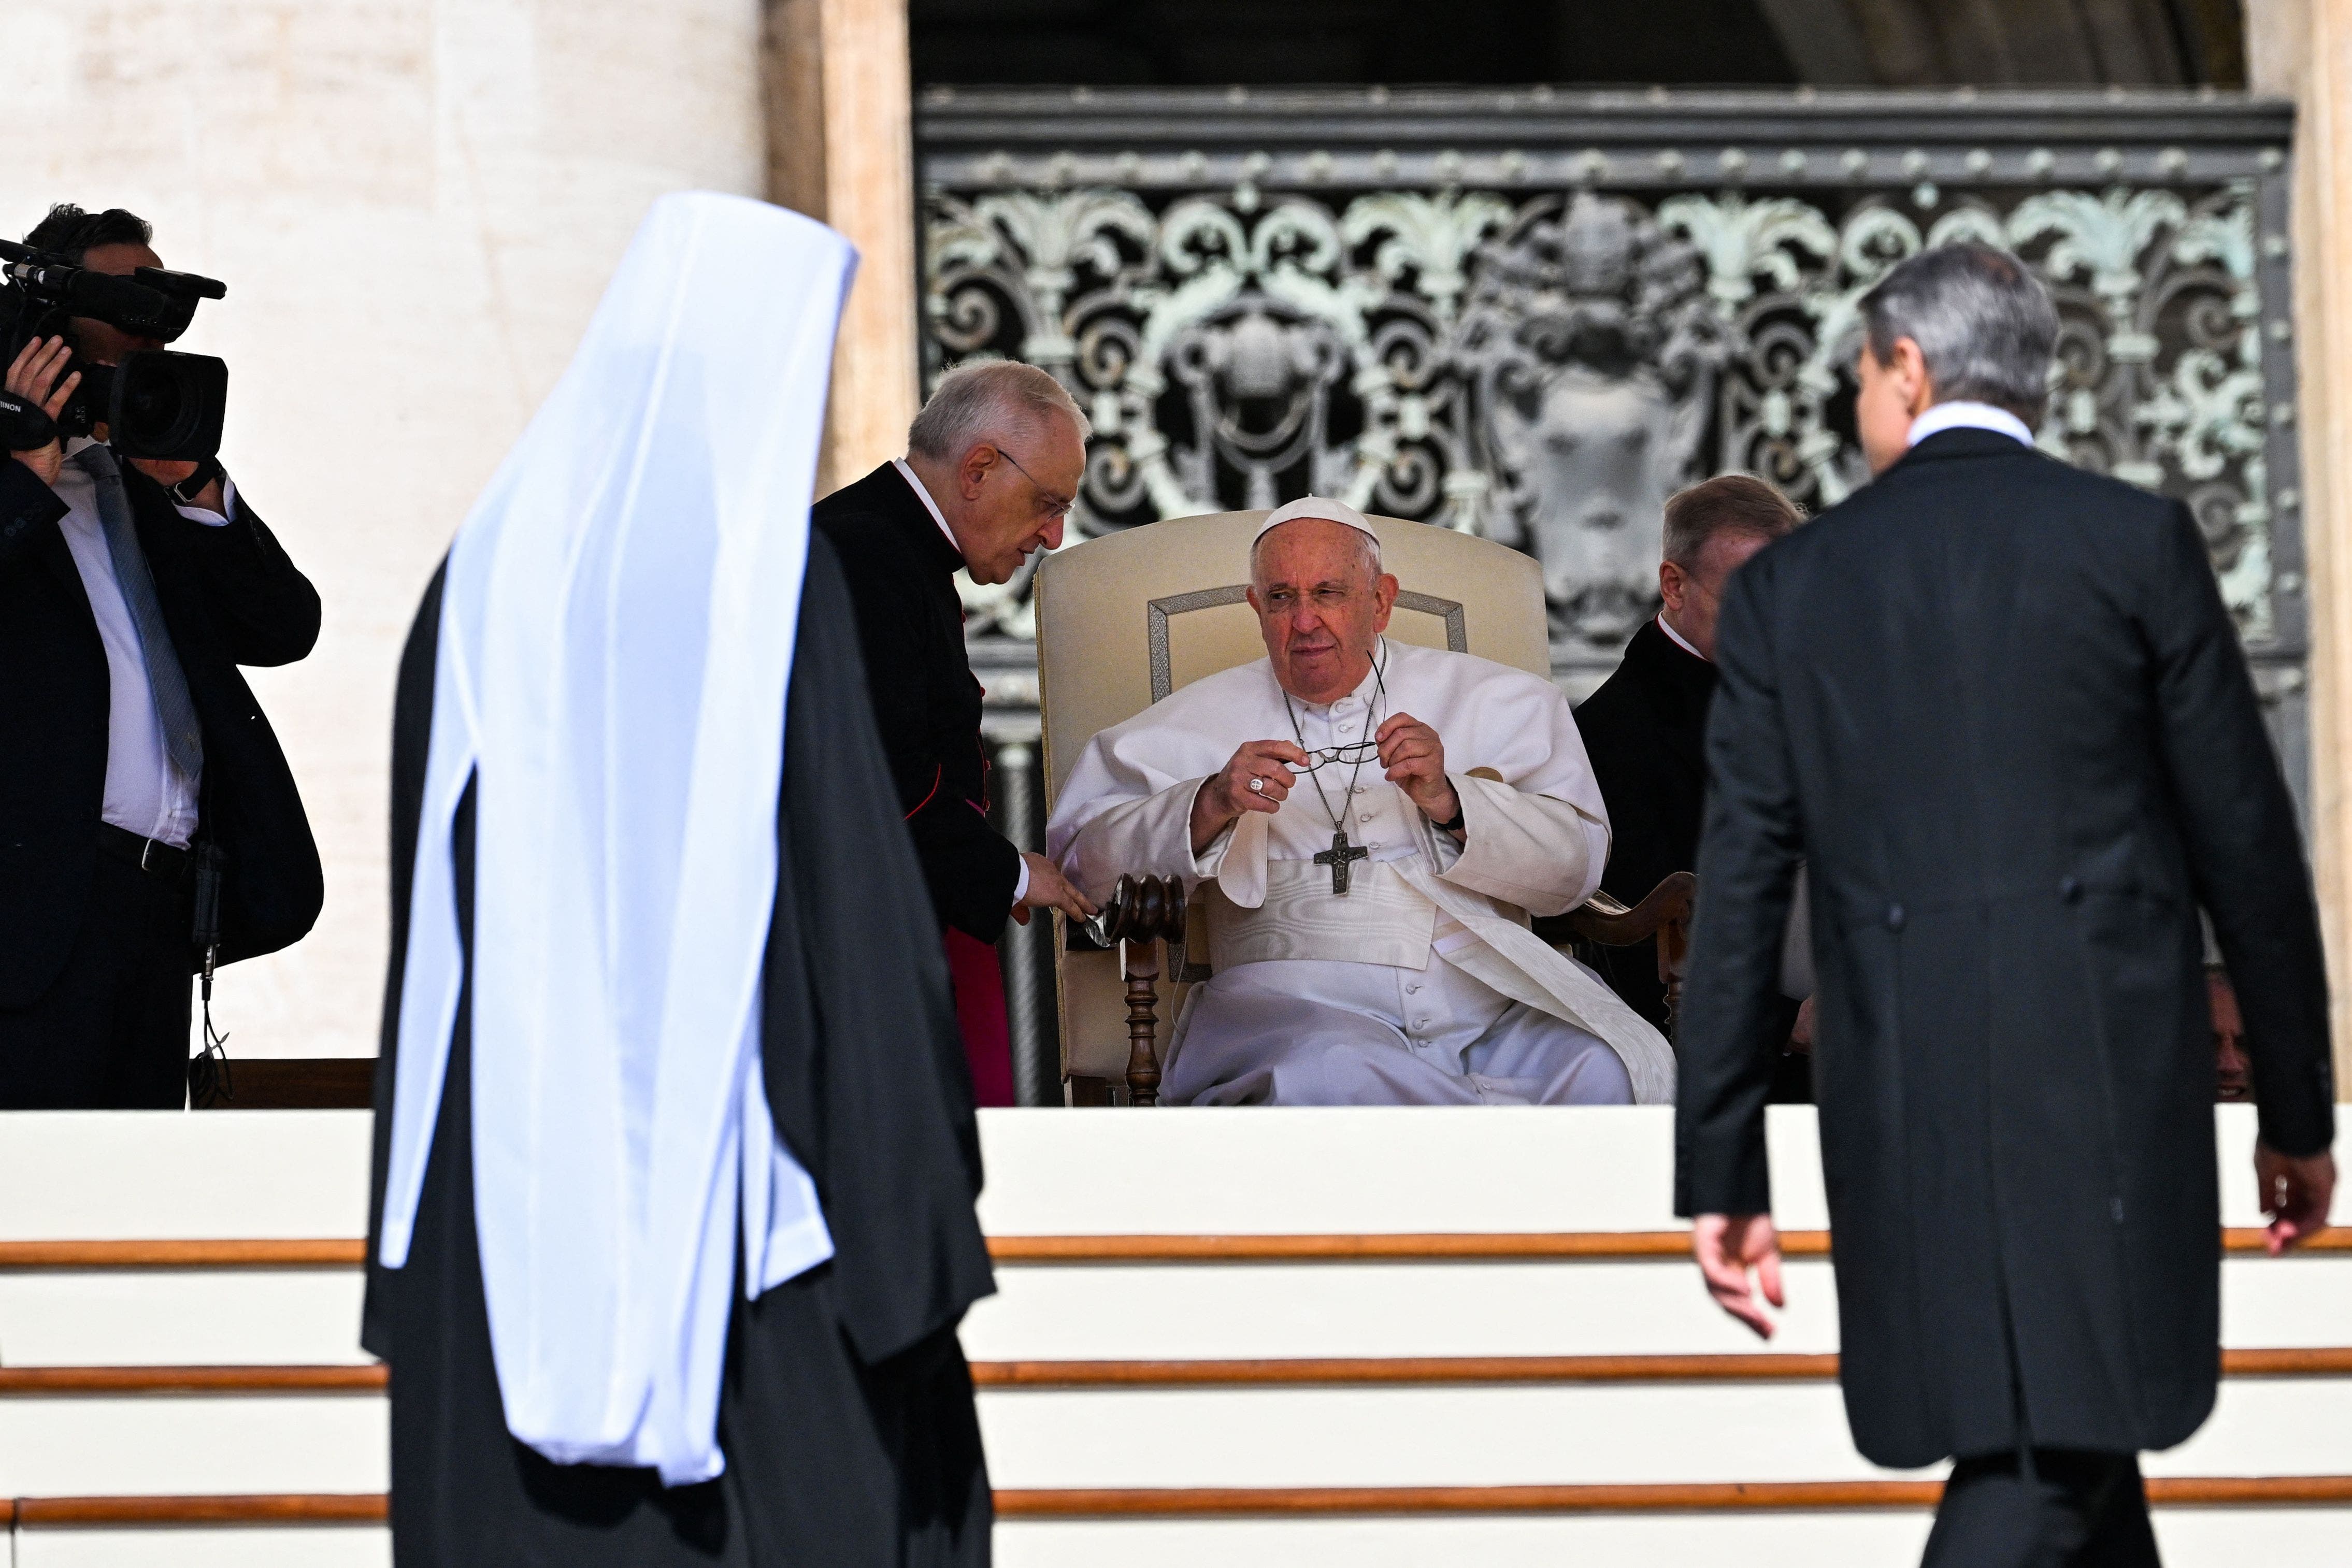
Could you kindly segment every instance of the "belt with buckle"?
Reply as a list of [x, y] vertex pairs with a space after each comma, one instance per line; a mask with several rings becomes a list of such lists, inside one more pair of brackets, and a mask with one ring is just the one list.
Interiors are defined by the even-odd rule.
[[99, 846], [103, 852], [174, 885], [183, 880], [192, 855], [188, 850], [145, 837], [104, 821], [99, 823]]

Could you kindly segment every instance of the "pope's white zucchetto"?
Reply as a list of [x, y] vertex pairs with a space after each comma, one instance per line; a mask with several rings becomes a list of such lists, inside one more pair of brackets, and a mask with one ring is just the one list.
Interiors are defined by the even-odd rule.
[[1380, 536], [1364, 514], [1356, 508], [1338, 500], [1308, 496], [1286, 504], [1271, 512], [1258, 527], [1253, 541], [1282, 524], [1303, 518], [1317, 518], [1330, 521], [1360, 531], [1378, 543]]

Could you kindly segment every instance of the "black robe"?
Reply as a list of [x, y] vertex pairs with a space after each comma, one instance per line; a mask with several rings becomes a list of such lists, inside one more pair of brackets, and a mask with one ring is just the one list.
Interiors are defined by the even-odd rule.
[[853, 603], [877, 725], [897, 796], [940, 924], [992, 945], [1003, 934], [1022, 868], [1020, 852], [987, 820], [989, 768], [982, 734], [983, 693], [965, 653], [963, 610], [954, 581], [963, 559], [896, 466], [887, 463], [815, 504], [811, 520], [837, 553]]
[[[1612, 843], [1600, 888], [1626, 904], [1639, 904], [1666, 875], [1696, 869], [1705, 787], [1704, 731], [1717, 675], [1711, 664], [1674, 643], [1653, 618], [1633, 635], [1617, 670], [1575, 710], [1576, 722], [1609, 816]], [[1645, 943], [1638, 947], [1597, 949], [1596, 967], [1622, 999], [1654, 1025], [1664, 1025], [1664, 987], [1657, 975], [1654, 948]]]
[[2326, 982], [2314, 897], [2292, 803], [2197, 525], [2183, 505], [2066, 465], [2002, 435], [1963, 428], [1929, 436], [1873, 484], [1740, 568], [1724, 600], [1708, 735], [1709, 802], [1680, 1052], [1676, 1211], [1755, 1214], [1771, 1204], [1761, 1108], [1775, 1049], [1768, 1023], [1795, 862], [1808, 864], [1817, 972], [1819, 1130], [1835, 1251], [1844, 1399], [1858, 1448], [1888, 1467], [2037, 1446], [2127, 1453], [2181, 1442], [2212, 1407], [2220, 1361], [2214, 1067], [2198, 910], [2207, 911], [2240, 1001], [2263, 1138], [2290, 1156], [2325, 1151], [2333, 1136]]
[[[764, 1083], [780, 1128], [815, 1183], [836, 1250], [832, 1260], [746, 1304], [738, 1285], [718, 1421], [728, 1469], [709, 1484], [665, 1490], [651, 1470], [551, 1464], [508, 1434], [492, 1357], [472, 1203], [469, 996], [462, 1002], [407, 1265], [391, 1271], [377, 1264], [409, 894], [427, 752], [441, 581], [429, 588], [403, 658], [395, 710], [393, 796], [393, 941], [380, 1067], [363, 1344], [391, 1364], [394, 1552], [400, 1568], [490, 1563], [574, 1568], [824, 1563], [829, 1568], [968, 1568], [989, 1562], [992, 1501], [957, 1322], [993, 1284], [973, 1205], [982, 1183], [977, 1132], [940, 947], [866, 702], [851, 611], [833, 551], [813, 538], [791, 685], [779, 827], [780, 872], [764, 967]], [[455, 835], [461, 935], [470, 956], [473, 815], [470, 789]]]
[[[1706, 794], [1705, 731], [1717, 677], [1714, 664], [1676, 644], [1653, 618], [1632, 637], [1617, 670], [1574, 713], [1608, 814], [1612, 836], [1601, 889], [1628, 905], [1636, 904], [1668, 875], [1696, 869]], [[1645, 942], [1631, 947], [1591, 946], [1588, 959], [1621, 998], [1655, 1027], [1664, 1028], [1664, 987], [1658, 976], [1654, 945]], [[1777, 1069], [1772, 1098], [1778, 1103], [1810, 1100], [1810, 1063], [1801, 1054], [1785, 1053]], [[1796, 1019], [1797, 1003], [1781, 999], [1774, 1026], [1784, 1042]]]

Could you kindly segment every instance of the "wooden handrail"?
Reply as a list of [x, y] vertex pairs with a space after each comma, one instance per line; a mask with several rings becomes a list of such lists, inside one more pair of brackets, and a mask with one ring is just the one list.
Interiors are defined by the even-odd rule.
[[[1242, 1517], [1266, 1515], [1504, 1514], [1895, 1510], [1927, 1510], [1941, 1500], [1942, 1482], [1934, 1480], [1861, 1479], [1832, 1482], [1648, 1483], [1543, 1486], [1091, 1489], [998, 1490], [993, 1498], [1000, 1517]], [[2147, 1482], [2150, 1502], [2168, 1507], [2352, 1502], [2352, 1476], [2263, 1478], [2170, 1478]]]
[[[1835, 1354], [1772, 1354], [1767, 1353], [1460, 1357], [1388, 1357], [973, 1362], [971, 1369], [976, 1386], [994, 1388], [1083, 1388], [1201, 1386], [1253, 1387], [1318, 1385], [1355, 1386], [1502, 1384], [1823, 1382], [1838, 1376], [1839, 1358]], [[2233, 1377], [2352, 1376], [2352, 1347], [2224, 1350], [2223, 1375]]]
[[388, 1521], [389, 1494], [284, 1493], [277, 1494], [20, 1498], [6, 1505], [11, 1523], [17, 1526], [132, 1525], [149, 1526], [363, 1523], [379, 1524]]
[[[1504, 1384], [1824, 1382], [1837, 1377], [1836, 1354], [1754, 1353], [1571, 1355], [974, 1361], [970, 1367], [976, 1386], [996, 1389], [1200, 1387], [1374, 1386]], [[381, 1393], [387, 1387], [387, 1369], [381, 1364], [316, 1365], [0, 1367], [0, 1396]], [[2352, 1377], [2352, 1346], [2233, 1349], [2222, 1352], [2222, 1373], [2229, 1377]]]
[[1655, 1382], [1822, 1381], [1835, 1377], [1838, 1359], [1832, 1354], [1706, 1354], [1037, 1361], [975, 1362], [971, 1366], [975, 1385], [992, 1388], [1078, 1388], [1201, 1386], [1360, 1385]]
[[[1688, 1256], [1688, 1234], [1680, 1230], [1648, 1231], [1269, 1234], [1024, 1235], [991, 1237], [988, 1245], [992, 1260], [1005, 1264], [1176, 1263], [1683, 1260]], [[122, 1269], [352, 1268], [364, 1262], [364, 1240], [340, 1239], [0, 1241], [0, 1270], [106, 1270]], [[1780, 1237], [1784, 1257], [1808, 1259], [1830, 1256], [1829, 1231], [1787, 1230]], [[2322, 1233], [2288, 1256], [2352, 1252], [2352, 1226], [2338, 1226]], [[2265, 1251], [2264, 1231], [2258, 1228], [2229, 1228], [2221, 1232], [2221, 1248], [2233, 1255]]]
[[[1008, 1489], [992, 1494], [997, 1516], [1024, 1518], [1128, 1518], [1475, 1514], [1921, 1511], [1937, 1505], [1941, 1481], [1870, 1479], [1831, 1482], [1634, 1483], [1541, 1486], [1072, 1489]], [[383, 1523], [390, 1513], [388, 1494], [297, 1494], [217, 1496], [59, 1497], [0, 1500], [0, 1521], [21, 1527], [115, 1525], [173, 1526]], [[2159, 1478], [2146, 1482], [2149, 1502], [2160, 1508], [2338, 1505], [2352, 1503], [2352, 1475]]]
[[68, 1366], [0, 1366], [0, 1396], [34, 1396], [52, 1395], [172, 1395], [320, 1393], [381, 1393], [387, 1385], [387, 1368], [380, 1364], [316, 1365]]
[[67, 1270], [359, 1267], [366, 1260], [363, 1239], [143, 1239], [0, 1241], [0, 1270]]

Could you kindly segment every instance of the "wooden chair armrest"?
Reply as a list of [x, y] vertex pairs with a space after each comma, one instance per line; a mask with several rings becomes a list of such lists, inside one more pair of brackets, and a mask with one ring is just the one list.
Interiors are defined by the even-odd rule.
[[1688, 925], [1695, 901], [1697, 878], [1690, 872], [1676, 872], [1664, 878], [1638, 904], [1630, 908], [1605, 894], [1598, 893], [1566, 916], [1566, 924], [1578, 937], [1603, 946], [1631, 946], [1654, 937], [1664, 926]]

